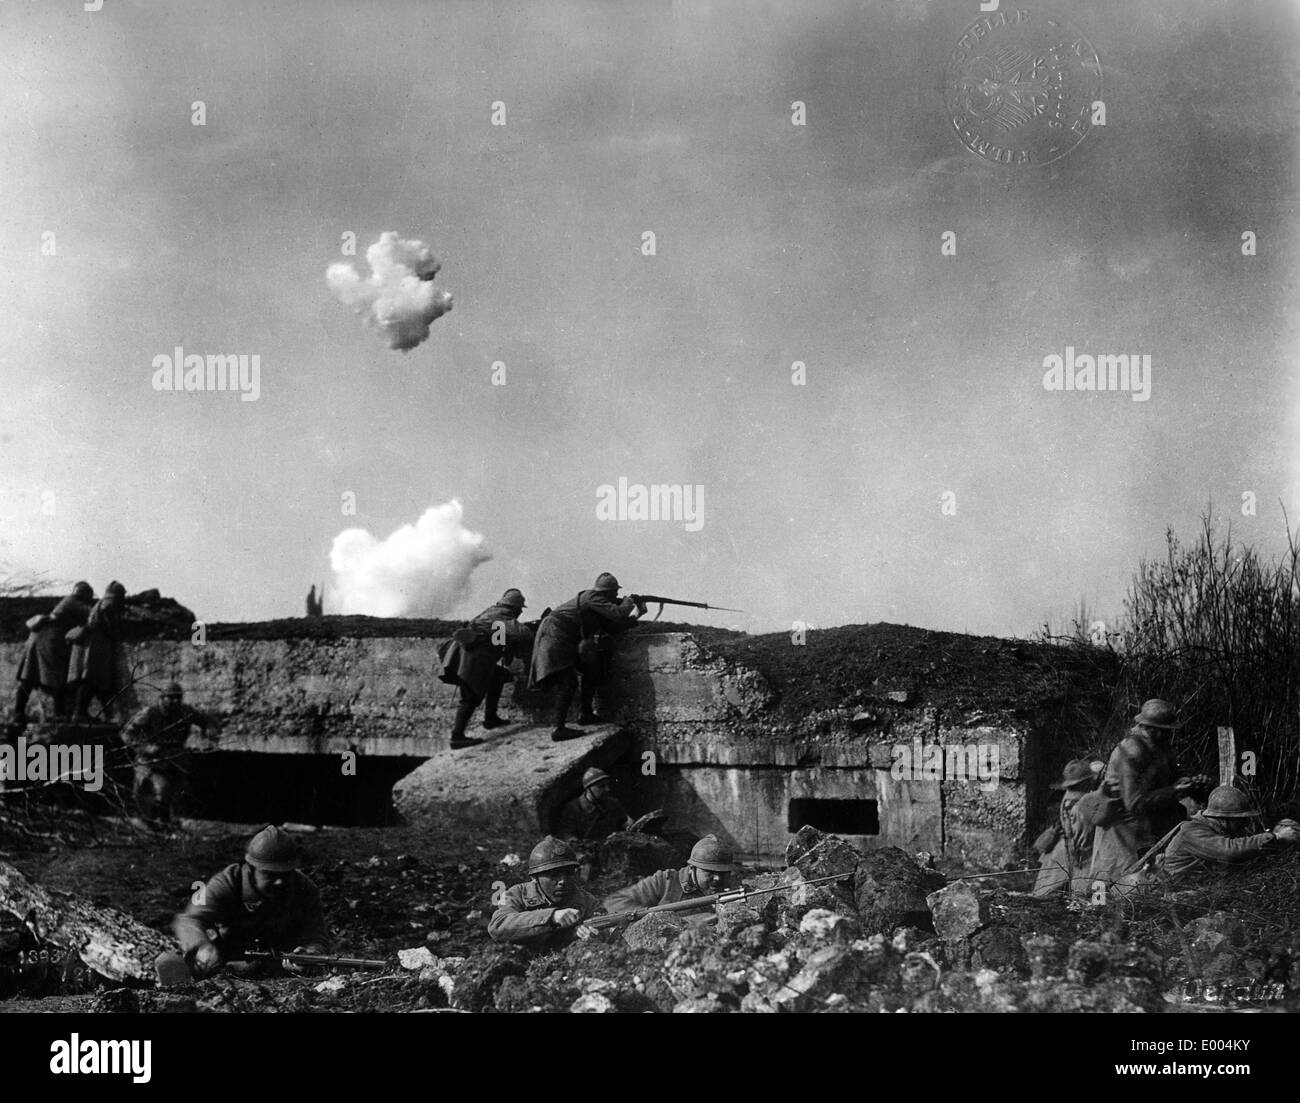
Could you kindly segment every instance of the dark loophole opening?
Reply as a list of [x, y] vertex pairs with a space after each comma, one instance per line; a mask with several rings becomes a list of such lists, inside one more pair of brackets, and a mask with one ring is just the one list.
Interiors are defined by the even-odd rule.
[[793, 799], [788, 804], [788, 830], [793, 833], [805, 826], [812, 826], [820, 830], [842, 834], [863, 835], [878, 835], [880, 830], [877, 801], [861, 799]]

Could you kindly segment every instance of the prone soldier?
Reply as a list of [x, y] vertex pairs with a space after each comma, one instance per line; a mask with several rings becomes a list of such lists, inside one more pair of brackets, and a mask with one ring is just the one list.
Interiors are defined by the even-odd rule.
[[242, 959], [247, 951], [262, 948], [314, 954], [327, 954], [330, 940], [319, 892], [315, 884], [300, 871], [301, 855], [296, 840], [280, 828], [268, 825], [250, 840], [242, 862], [227, 866], [196, 892], [183, 912], [176, 916], [172, 927], [182, 952], [159, 955], [158, 977], [173, 976], [185, 965], [196, 979], [208, 976], [226, 964], [235, 972], [250, 972], [250, 964]]
[[697, 841], [692, 850], [687, 865], [679, 869], [662, 870], [608, 896], [604, 902], [605, 910], [611, 914], [676, 902], [694, 897], [714, 895], [728, 890], [734, 869], [733, 854], [711, 833]]
[[568, 843], [548, 835], [534, 847], [529, 856], [528, 872], [532, 879], [507, 889], [501, 903], [489, 921], [488, 934], [493, 941], [523, 945], [535, 949], [548, 950], [568, 945], [576, 939], [587, 939], [597, 934], [596, 930], [582, 922], [600, 911], [600, 902], [582, 889], [578, 883], [578, 858]]
[[1259, 814], [1245, 794], [1231, 786], [1220, 786], [1211, 791], [1205, 809], [1181, 825], [1164, 852], [1163, 871], [1171, 877], [1180, 878], [1198, 872], [1226, 872], [1234, 865], [1256, 855], [1274, 850], [1277, 843], [1294, 843], [1298, 836], [1295, 820], [1283, 819], [1270, 831], [1251, 833], [1251, 823]]

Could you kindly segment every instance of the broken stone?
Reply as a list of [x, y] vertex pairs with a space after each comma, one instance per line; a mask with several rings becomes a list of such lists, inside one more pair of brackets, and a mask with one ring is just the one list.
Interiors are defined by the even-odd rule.
[[957, 881], [929, 894], [926, 898], [936, 933], [945, 940], [967, 939], [989, 922], [990, 917], [987, 902], [974, 887], [963, 881]]
[[1067, 960], [1066, 977], [1072, 983], [1090, 986], [1117, 976], [1134, 976], [1158, 985], [1163, 976], [1163, 965], [1155, 951], [1113, 940], [1104, 939], [1100, 941], [1079, 940], [1070, 947]]
[[[718, 919], [719, 933], [732, 933], [764, 922], [773, 916], [779, 896], [776, 891], [781, 885], [780, 874], [764, 874], [746, 880], [742, 887], [747, 891], [757, 891], [761, 894], [729, 902], [720, 902], [715, 905], [715, 913]], [[768, 894], [769, 889], [774, 891]]]
[[858, 978], [858, 964], [856, 955], [849, 947], [831, 946], [816, 951], [810, 955], [798, 974], [783, 984], [770, 1001], [779, 1011], [807, 1011], [832, 994], [856, 985]]
[[799, 830], [786, 847], [786, 864], [799, 870], [808, 881], [839, 874], [852, 874], [862, 858], [862, 853], [838, 836], [823, 832], [809, 824]]
[[314, 987], [314, 991], [321, 993], [336, 993], [346, 987], [347, 981], [343, 976], [331, 976]]
[[616, 832], [599, 844], [599, 868], [601, 877], [625, 883], [630, 883], [664, 869], [675, 868], [684, 864], [685, 858], [671, 843], [659, 837], [636, 832]]
[[890, 935], [898, 926], [912, 926], [927, 930], [932, 929], [932, 919], [926, 900], [928, 894], [944, 887], [944, 878], [936, 872], [922, 869], [908, 854], [896, 847], [885, 847], [870, 852], [862, 857], [853, 882], [859, 919], [864, 932]]
[[438, 983], [447, 994], [450, 1007], [458, 1010], [479, 1012], [493, 1005], [494, 994], [505, 977], [525, 975], [527, 954], [521, 947], [503, 946], [488, 950], [482, 957], [466, 960], [453, 976], [441, 976]]
[[1024, 971], [1027, 967], [1027, 959], [1019, 937], [1015, 930], [1003, 924], [994, 924], [975, 933], [970, 939], [972, 968], [1006, 971]]
[[437, 966], [438, 958], [426, 947], [398, 950], [398, 959], [400, 964], [404, 969], [413, 970], [420, 970], [427, 966]]
[[689, 997], [678, 1002], [672, 1009], [672, 1013], [690, 1013], [715, 1014], [728, 1010], [713, 994], [700, 997]]
[[590, 993], [581, 996], [573, 1002], [569, 1008], [570, 1013], [612, 1013], [616, 1011], [615, 1004], [607, 997], [598, 993]]
[[519, 854], [511, 852], [505, 855], [499, 860], [499, 864], [511, 868], [520, 865], [523, 860]]
[[832, 941], [840, 943], [850, 942], [858, 935], [857, 924], [845, 916], [819, 907], [808, 912], [802, 918], [799, 925], [800, 933], [820, 941]]
[[1186, 924], [1183, 929], [1189, 940], [1192, 951], [1198, 956], [1207, 957], [1228, 949], [1244, 946], [1246, 939], [1246, 931], [1240, 921], [1228, 913], [1216, 912], [1193, 920]]
[[864, 731], [869, 730], [877, 726], [879, 722], [875, 713], [869, 710], [864, 709], [855, 713], [850, 721], [850, 726], [856, 731]]

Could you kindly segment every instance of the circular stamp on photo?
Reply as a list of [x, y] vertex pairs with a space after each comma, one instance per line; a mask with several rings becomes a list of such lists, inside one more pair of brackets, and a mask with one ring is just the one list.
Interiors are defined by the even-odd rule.
[[1023, 9], [1006, 9], [982, 15], [965, 29], [951, 52], [945, 71], [944, 90], [947, 114], [960, 141], [969, 150], [986, 159], [1003, 165], [1040, 165], [1059, 160], [1079, 145], [1090, 131], [1093, 103], [1101, 99], [1102, 71], [1096, 51], [1080, 32], [1060, 17]]

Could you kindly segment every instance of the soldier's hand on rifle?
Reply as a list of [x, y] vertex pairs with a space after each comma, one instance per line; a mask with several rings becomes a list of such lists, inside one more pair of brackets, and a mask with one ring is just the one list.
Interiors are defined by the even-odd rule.
[[559, 908], [554, 911], [551, 918], [554, 925], [562, 929], [566, 929], [574, 926], [579, 923], [580, 917], [579, 909], [574, 908]]
[[600, 933], [598, 929], [584, 923], [578, 927], [575, 933], [578, 939], [584, 941], [599, 936]]
[[196, 950], [194, 957], [194, 973], [200, 977], [206, 977], [222, 965], [220, 952], [212, 942], [204, 942]]
[[1296, 842], [1300, 837], [1300, 826], [1293, 819], [1283, 819], [1271, 831], [1277, 839], [1288, 842]]
[[[280, 964], [285, 971], [296, 974], [302, 974], [305, 968], [303, 964], [293, 962], [287, 959], [281, 959]], [[303, 946], [297, 946], [290, 953], [297, 954], [307, 952], [307, 948]]]

